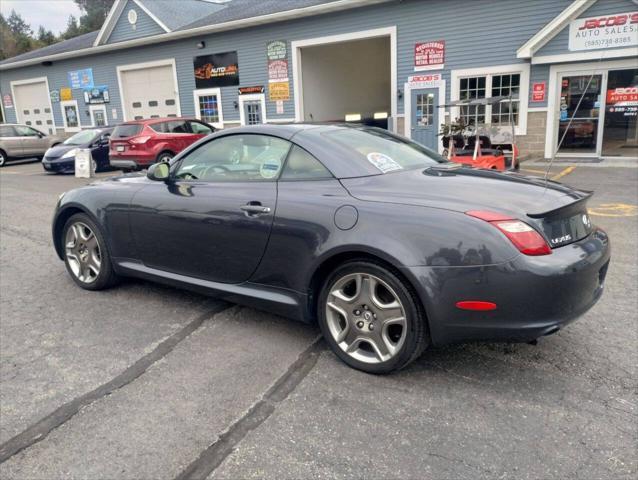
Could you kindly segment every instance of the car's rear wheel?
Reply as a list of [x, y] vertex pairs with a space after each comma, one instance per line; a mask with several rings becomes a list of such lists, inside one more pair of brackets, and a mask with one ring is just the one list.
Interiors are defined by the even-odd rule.
[[173, 158], [174, 154], [171, 152], [166, 151], [159, 154], [157, 158], [157, 163], [168, 162]]
[[364, 260], [349, 262], [338, 268], [327, 278], [320, 295], [318, 309], [319, 323], [323, 334], [334, 353], [350, 366], [371, 373], [385, 373], [405, 367], [422, 353], [428, 343], [426, 322], [417, 298], [405, 281], [394, 272], [379, 263]]
[[77, 285], [84, 289], [91, 290], [100, 290], [108, 287], [116, 283], [117, 279], [112, 266], [105, 240], [98, 226], [85, 214], [78, 213], [70, 217], [63, 230], [64, 258], [67, 270]]
[[7, 157], [6, 153], [2, 150], [0, 150], [0, 167], [2, 167], [6, 164], [7, 158]]

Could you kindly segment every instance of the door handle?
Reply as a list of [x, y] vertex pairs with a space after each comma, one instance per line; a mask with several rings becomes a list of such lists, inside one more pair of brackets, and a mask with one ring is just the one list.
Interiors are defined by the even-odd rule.
[[240, 207], [241, 210], [245, 212], [249, 215], [254, 215], [270, 213], [271, 211], [270, 207], [263, 206], [257, 202], [252, 202], [247, 204]]

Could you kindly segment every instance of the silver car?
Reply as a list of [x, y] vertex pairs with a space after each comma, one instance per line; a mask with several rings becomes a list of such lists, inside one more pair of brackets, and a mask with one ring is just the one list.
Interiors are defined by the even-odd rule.
[[0, 124], [0, 167], [4, 166], [8, 160], [12, 159], [27, 158], [42, 158], [47, 149], [63, 142], [63, 138], [53, 135], [48, 135], [34, 128], [27, 125], [15, 124]]

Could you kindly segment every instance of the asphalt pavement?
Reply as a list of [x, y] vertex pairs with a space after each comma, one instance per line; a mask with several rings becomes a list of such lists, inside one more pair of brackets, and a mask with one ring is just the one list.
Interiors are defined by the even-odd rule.
[[[325, 346], [314, 327], [191, 293], [132, 279], [106, 292], [87, 292], [77, 288], [54, 253], [50, 233], [50, 219], [59, 193], [89, 181], [44, 173], [38, 163], [25, 163], [0, 169], [0, 478], [11, 479], [344, 478], [637, 478], [638, 459], [638, 169], [553, 165], [549, 176], [565, 183], [597, 192], [590, 202], [591, 219], [611, 234], [613, 253], [603, 298], [589, 313], [557, 334], [539, 340], [538, 344], [471, 344], [432, 348], [406, 370], [387, 376], [367, 375], [344, 366]], [[522, 165], [524, 174], [543, 175], [542, 167]]]

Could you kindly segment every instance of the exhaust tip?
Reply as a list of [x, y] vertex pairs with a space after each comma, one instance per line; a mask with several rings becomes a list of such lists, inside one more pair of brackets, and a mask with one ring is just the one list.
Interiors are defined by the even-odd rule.
[[558, 332], [560, 329], [560, 328], [556, 326], [547, 330], [543, 335], [543, 336], [547, 336], [552, 335]]

